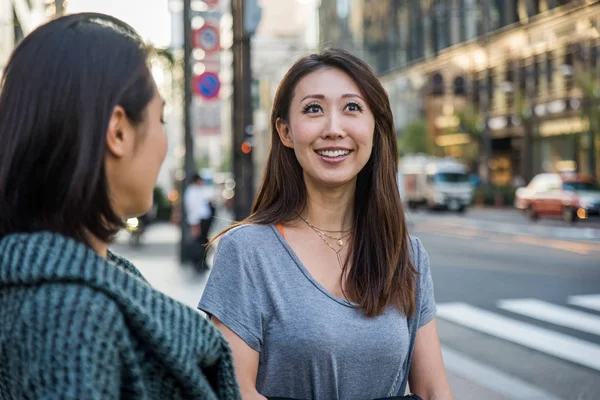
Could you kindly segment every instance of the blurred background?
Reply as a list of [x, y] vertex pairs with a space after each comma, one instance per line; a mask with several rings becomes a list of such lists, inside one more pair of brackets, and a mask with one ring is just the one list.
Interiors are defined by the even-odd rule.
[[122, 232], [113, 248], [132, 259], [157, 288], [195, 308], [209, 272], [192, 269], [185, 250], [190, 235], [181, 205], [182, 194], [194, 172], [204, 177], [206, 196], [217, 206], [211, 235], [248, 215], [270, 145], [269, 116], [278, 83], [292, 63], [301, 56], [324, 47], [341, 47], [365, 59], [379, 76], [391, 99], [399, 148], [399, 185], [411, 232], [421, 239], [430, 254], [438, 308], [438, 326], [451, 383], [456, 399], [600, 399], [600, 166], [600, 2], [587, 0], [59, 0], [0, 0], [0, 74], [12, 49], [36, 26], [63, 13], [94, 11], [111, 14], [131, 24], [155, 49], [151, 69], [168, 107], [164, 110], [170, 149], [157, 182], [152, 223], [133, 241], [133, 230]]

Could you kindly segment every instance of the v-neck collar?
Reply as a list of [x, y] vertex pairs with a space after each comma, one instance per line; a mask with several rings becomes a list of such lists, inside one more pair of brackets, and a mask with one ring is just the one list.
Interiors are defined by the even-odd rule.
[[347, 307], [353, 308], [357, 308], [358, 304], [336, 296], [331, 293], [321, 284], [316, 280], [308, 270], [295, 252], [291, 247], [283, 235], [279, 228], [275, 225], [271, 225], [271, 227], [281, 244], [285, 249], [291, 258], [299, 269], [310, 282], [319, 290], [331, 299], [340, 304]]

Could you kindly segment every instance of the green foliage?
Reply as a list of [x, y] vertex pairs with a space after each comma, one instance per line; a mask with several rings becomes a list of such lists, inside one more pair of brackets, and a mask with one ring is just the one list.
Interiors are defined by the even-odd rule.
[[153, 48], [155, 55], [160, 58], [166, 62], [169, 68], [173, 68], [176, 62], [175, 58], [173, 54], [169, 48]]
[[220, 171], [223, 172], [232, 172], [233, 170], [231, 149], [225, 149], [222, 160]]
[[158, 186], [154, 188], [154, 200], [157, 205], [157, 212], [156, 219], [160, 221], [169, 221], [171, 214], [171, 204], [167, 197], [162, 188]]
[[581, 109], [582, 118], [589, 120], [589, 130], [597, 137], [600, 133], [600, 85], [594, 74], [580, 74], [575, 81], [577, 85], [583, 93], [583, 103]]
[[496, 204], [496, 197], [499, 195], [502, 199], [503, 205], [507, 207], [511, 207], [514, 203], [516, 189], [511, 186], [482, 186], [475, 188], [473, 195], [475, 199], [482, 198], [484, 205], [488, 206], [492, 206]]
[[196, 170], [205, 169], [210, 167], [210, 158], [208, 154], [206, 153], [201, 153], [196, 159], [196, 163], [195, 161], [196, 166]]
[[479, 111], [471, 105], [469, 105], [464, 109], [456, 112], [456, 116], [458, 119], [460, 128], [462, 131], [470, 136], [472, 141], [479, 143], [483, 139], [484, 128], [482, 118]]
[[398, 150], [400, 155], [420, 153], [431, 154], [435, 153], [435, 145], [428, 132], [425, 121], [421, 119], [415, 119], [408, 124], [402, 132], [400, 137], [398, 140]]

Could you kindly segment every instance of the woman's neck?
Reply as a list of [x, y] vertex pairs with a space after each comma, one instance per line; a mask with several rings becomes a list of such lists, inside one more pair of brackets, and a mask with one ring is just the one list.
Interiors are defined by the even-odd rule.
[[109, 257], [108, 256], [108, 245], [106, 242], [102, 241], [95, 236], [91, 234], [89, 234], [87, 238], [87, 241], [92, 250], [94, 251], [102, 257], [105, 258]]
[[329, 231], [346, 231], [353, 228], [354, 220], [355, 185], [350, 185], [325, 191], [311, 186], [307, 183], [307, 204], [302, 216], [304, 218], [317, 228]]

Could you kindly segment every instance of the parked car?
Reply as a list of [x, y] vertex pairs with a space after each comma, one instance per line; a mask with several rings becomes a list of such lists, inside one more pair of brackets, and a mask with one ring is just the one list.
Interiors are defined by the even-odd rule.
[[593, 179], [580, 174], [565, 174], [543, 173], [534, 177], [528, 186], [517, 189], [515, 196], [515, 207], [526, 212], [530, 219], [535, 220], [542, 216], [562, 216], [563, 220], [570, 223], [593, 216], [600, 216], [600, 189]]

